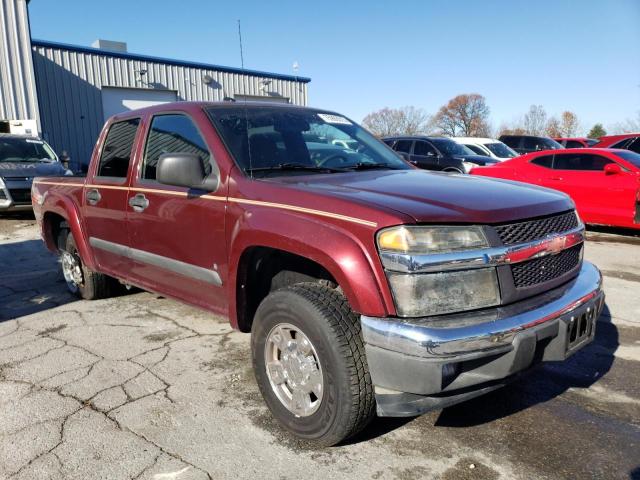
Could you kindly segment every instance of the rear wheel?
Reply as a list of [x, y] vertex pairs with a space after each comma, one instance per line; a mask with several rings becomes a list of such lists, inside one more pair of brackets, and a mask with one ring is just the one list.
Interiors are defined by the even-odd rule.
[[365, 355], [359, 318], [350, 308], [344, 296], [335, 290], [317, 283], [300, 283], [274, 292], [265, 298], [258, 309], [252, 328], [252, 348], [253, 364], [257, 382], [265, 401], [276, 419], [287, 429], [297, 436], [318, 446], [330, 446], [349, 438], [364, 428], [375, 415], [374, 395]]
[[62, 272], [69, 291], [73, 294], [81, 298], [88, 300], [106, 298], [113, 295], [117, 288], [117, 284], [116, 280], [103, 274], [90, 270], [84, 265], [80, 256], [72, 233], [65, 229], [60, 232], [58, 243], [60, 249]]

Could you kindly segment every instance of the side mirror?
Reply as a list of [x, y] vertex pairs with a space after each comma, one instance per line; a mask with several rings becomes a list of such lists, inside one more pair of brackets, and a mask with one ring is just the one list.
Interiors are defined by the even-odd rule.
[[169, 153], [160, 155], [156, 169], [156, 178], [158, 182], [163, 184], [207, 191], [215, 191], [218, 186], [218, 177], [213, 173], [207, 177], [205, 173], [203, 163], [198, 155], [190, 153]]
[[604, 171], [605, 175], [613, 175], [622, 173], [622, 169], [619, 164], [615, 163], [609, 163], [604, 166]]

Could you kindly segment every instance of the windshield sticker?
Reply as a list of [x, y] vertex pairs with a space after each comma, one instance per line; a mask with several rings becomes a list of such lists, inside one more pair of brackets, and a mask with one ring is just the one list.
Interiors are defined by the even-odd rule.
[[338, 115], [318, 113], [318, 117], [319, 117], [327, 123], [333, 124], [352, 125], [352, 123], [347, 119], [343, 117]]
[[29, 143], [33, 143], [42, 145], [44, 142], [39, 140], [27, 139], [26, 138], [26, 142]]

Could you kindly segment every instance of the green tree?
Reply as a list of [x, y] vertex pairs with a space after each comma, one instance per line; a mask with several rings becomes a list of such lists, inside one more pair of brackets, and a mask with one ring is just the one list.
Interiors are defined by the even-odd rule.
[[592, 138], [596, 139], [606, 135], [607, 133], [602, 124], [600, 123], [596, 123], [588, 133], [587, 136], [588, 138]]

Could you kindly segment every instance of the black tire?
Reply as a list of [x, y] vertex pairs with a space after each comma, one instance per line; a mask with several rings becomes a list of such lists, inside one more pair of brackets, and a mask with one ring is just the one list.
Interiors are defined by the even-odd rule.
[[80, 264], [82, 273], [82, 281], [75, 290], [68, 284], [69, 291], [82, 299], [89, 300], [107, 298], [113, 295], [117, 289], [117, 280], [100, 273], [92, 271], [85, 266], [78, 252], [74, 238], [72, 233], [65, 229], [60, 232], [58, 242], [59, 248], [73, 255]]
[[[335, 445], [361, 431], [375, 415], [375, 399], [364, 348], [359, 317], [351, 309], [345, 297], [336, 290], [317, 283], [299, 283], [273, 292], [264, 299], [257, 310], [253, 324], [251, 345], [254, 371], [259, 388], [267, 405], [280, 424], [299, 438], [320, 447]], [[268, 335], [276, 325], [285, 323], [293, 325], [306, 335], [314, 346], [323, 372], [323, 396], [317, 410], [309, 416], [297, 417], [280, 401], [270, 383], [266, 367], [265, 352]]]

